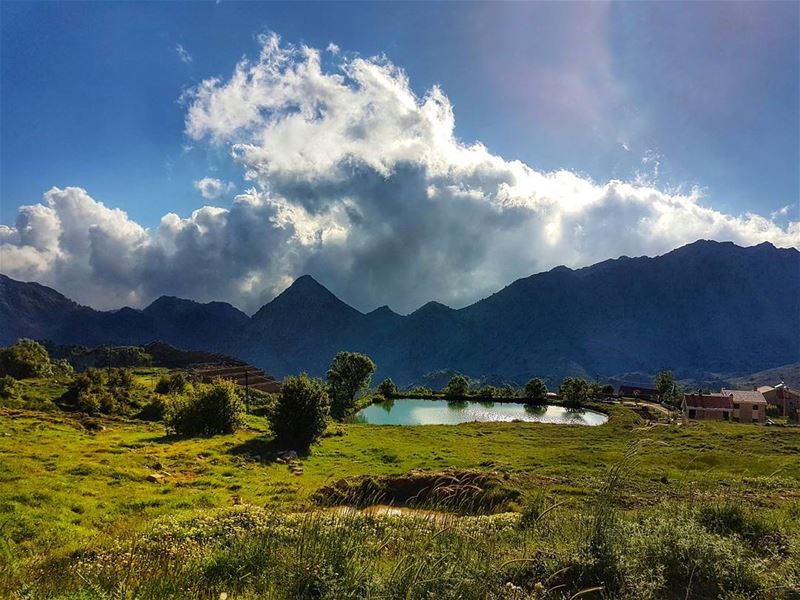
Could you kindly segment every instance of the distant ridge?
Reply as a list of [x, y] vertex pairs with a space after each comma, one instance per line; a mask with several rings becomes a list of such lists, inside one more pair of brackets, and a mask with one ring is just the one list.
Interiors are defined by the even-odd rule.
[[365, 314], [346, 304], [308, 274], [303, 276], [250, 317], [225, 302], [206, 303], [164, 296], [142, 310], [97, 311], [77, 304], [50, 288], [0, 276], [0, 342], [9, 343], [22, 336], [91, 345], [106, 343], [140, 344], [159, 339], [179, 347], [229, 353], [242, 358], [278, 376], [303, 371], [322, 376], [336, 351], [344, 349], [367, 352], [380, 367], [376, 377], [390, 376], [400, 383], [419, 381], [428, 373], [453, 370], [478, 378], [522, 383], [535, 374], [554, 382], [568, 374], [602, 378], [634, 372], [646, 375], [666, 366], [684, 374], [706, 372], [734, 377], [800, 361], [800, 252], [794, 248], [779, 249], [768, 243], [744, 248], [731, 243], [701, 240], [657, 257], [622, 257], [575, 270], [563, 266], [517, 280], [489, 297], [459, 310], [431, 301], [405, 317], [384, 306]]

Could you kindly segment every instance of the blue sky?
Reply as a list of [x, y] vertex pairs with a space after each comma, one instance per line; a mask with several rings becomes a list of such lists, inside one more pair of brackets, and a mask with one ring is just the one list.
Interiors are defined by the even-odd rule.
[[[44, 282], [95, 306], [142, 305], [161, 293], [230, 301], [251, 310], [307, 271], [362, 309], [385, 303], [407, 310], [430, 298], [462, 306], [518, 277], [562, 263], [577, 267], [622, 254], [654, 254], [703, 237], [748, 244], [764, 241], [800, 246], [798, 122], [798, 2], [617, 3], [217, 3], [1, 3], [0, 82], [0, 240], [4, 273]], [[183, 252], [234, 273], [222, 281], [208, 269], [184, 279], [176, 275], [192, 268], [179, 259]], [[279, 58], [282, 69], [302, 68], [303, 88], [284, 74], [265, 83], [258, 78]], [[204, 177], [220, 180], [219, 192], [202, 197], [195, 184]], [[319, 51], [322, 77], [310, 71], [303, 45]], [[257, 99], [275, 93], [286, 85], [295, 96], [267, 106]], [[305, 105], [310, 112], [299, 136], [290, 135], [293, 117]], [[270, 31], [280, 36], [280, 48], [259, 64]], [[226, 118], [251, 112], [259, 116], [226, 130]], [[360, 135], [341, 125], [343, 118], [370, 124]], [[258, 150], [236, 162], [230, 155], [242, 143]], [[237, 65], [255, 77], [241, 86], [232, 76]], [[422, 235], [431, 222], [442, 245], [432, 246]], [[386, 79], [384, 93], [369, 87], [372, 76]], [[414, 94], [411, 113], [400, 113], [407, 92]], [[130, 274], [101, 260], [100, 247]], [[239, 239], [254, 240], [251, 254], [235, 245]], [[364, 74], [349, 71], [360, 57], [366, 60]], [[436, 101], [425, 108], [430, 89], [442, 90]], [[428, 284], [410, 293], [407, 278]], [[629, 182], [632, 187], [617, 189], [610, 180]], [[193, 216], [203, 204], [219, 207]], [[173, 211], [181, 220], [161, 220]]]
[[[227, 76], [238, 57], [257, 52], [256, 34], [271, 29], [287, 40], [323, 48], [330, 42], [366, 56], [383, 53], [407, 71], [413, 88], [420, 93], [438, 82], [456, 107], [456, 134], [465, 141], [481, 140], [491, 151], [545, 170], [566, 168], [590, 175], [595, 180], [633, 177], [646, 153], [660, 154], [660, 185], [702, 185], [712, 206], [733, 213], [752, 211], [766, 214], [798, 201], [798, 3], [628, 3], [611, 6], [608, 16], [583, 4], [430, 4], [300, 3], [272, 4], [222, 3], [2, 3], [2, 222], [13, 223], [16, 205], [36, 202], [50, 186], [80, 185], [148, 226], [156, 225], [166, 206], [182, 214], [198, 205], [198, 195], [191, 183], [215, 169], [232, 180], [238, 175], [222, 151], [184, 151], [184, 111], [177, 101], [183, 89], [209, 76]], [[564, 93], [571, 88], [559, 81], [573, 77], [590, 81], [598, 47], [608, 52], [610, 77], [621, 90], [618, 97], [604, 88], [604, 81], [586, 82], [588, 93], [601, 96], [590, 109], [556, 96], [547, 106], [536, 106], [543, 95]], [[175, 49], [179, 43], [192, 56], [191, 64], [182, 63]]]

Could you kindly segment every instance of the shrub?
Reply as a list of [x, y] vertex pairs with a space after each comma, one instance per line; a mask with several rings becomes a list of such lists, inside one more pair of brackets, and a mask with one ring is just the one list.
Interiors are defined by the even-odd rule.
[[65, 359], [58, 359], [51, 362], [51, 373], [54, 378], [63, 380], [71, 378], [75, 372], [73, 365], [69, 363], [69, 361]]
[[162, 397], [156, 396], [149, 401], [140, 411], [137, 416], [140, 419], [150, 421], [159, 421], [163, 419], [167, 413], [168, 404]]
[[369, 385], [370, 378], [376, 368], [375, 364], [367, 355], [351, 352], [339, 352], [335, 357], [327, 373], [327, 378], [330, 387], [331, 413], [336, 419], [341, 419], [351, 413], [355, 406], [355, 399], [358, 392]]
[[0, 348], [0, 375], [7, 375], [16, 379], [20, 379], [47, 376], [51, 374], [51, 366], [49, 354], [43, 345], [30, 339], [18, 339], [14, 345], [6, 348]]
[[442, 392], [448, 397], [462, 397], [467, 395], [469, 391], [469, 382], [467, 378], [462, 375], [453, 375], [447, 385]]
[[506, 398], [510, 398], [517, 397], [519, 391], [515, 387], [509, 384], [505, 384], [500, 388], [499, 392], [502, 397]]
[[393, 381], [389, 378], [382, 380], [378, 387], [379, 393], [385, 397], [383, 398], [390, 398], [397, 393], [397, 388]]
[[697, 513], [697, 520], [707, 531], [723, 536], [738, 535], [755, 548], [783, 551], [784, 537], [779, 528], [769, 523], [765, 518], [733, 501], [727, 501], [722, 503], [703, 505]]
[[484, 386], [478, 390], [477, 395], [482, 398], [494, 398], [500, 396], [500, 391], [496, 387], [489, 385]]
[[171, 408], [168, 417], [168, 427], [177, 434], [187, 436], [225, 434], [233, 433], [243, 424], [244, 412], [244, 407], [233, 382], [226, 380], [219, 380], [209, 385], [201, 386], [199, 392], [191, 398], [174, 404]]
[[5, 399], [15, 399], [19, 397], [20, 391], [20, 386], [17, 380], [8, 375], [0, 376], [0, 398]]
[[532, 378], [526, 385], [524, 389], [525, 398], [534, 404], [542, 404], [546, 402], [548, 390], [543, 380], [539, 378]]
[[188, 383], [186, 376], [181, 372], [173, 372], [168, 375], [164, 375], [160, 378], [155, 387], [155, 392], [161, 394], [180, 394], [184, 392]]
[[129, 390], [133, 388], [134, 384], [134, 379], [132, 371], [130, 369], [116, 368], [111, 370], [107, 377], [107, 387], [119, 390]]
[[330, 402], [326, 387], [323, 382], [303, 374], [298, 376], [285, 378], [282, 385], [282, 390], [270, 421], [273, 432], [280, 443], [287, 444], [298, 449], [306, 449], [324, 433], [330, 408]]
[[110, 414], [116, 411], [117, 403], [113, 395], [103, 388], [99, 389], [86, 390], [79, 393], [74, 403], [74, 407], [79, 411], [90, 415], [94, 415], [99, 413]]
[[431, 396], [434, 394], [430, 388], [423, 386], [418, 386], [410, 390], [411, 394], [419, 396]]
[[[254, 389], [249, 389], [249, 410], [251, 414], [267, 417], [268, 418], [274, 412], [278, 399], [278, 395], [269, 393]], [[242, 395], [244, 398], [244, 390], [241, 390]]]
[[589, 384], [581, 378], [569, 377], [562, 382], [561, 389], [561, 394], [566, 406], [572, 408], [580, 408], [589, 400]]

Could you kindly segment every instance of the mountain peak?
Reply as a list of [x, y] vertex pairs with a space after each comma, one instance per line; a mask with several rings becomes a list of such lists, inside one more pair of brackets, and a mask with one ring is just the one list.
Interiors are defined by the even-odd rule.
[[161, 295], [143, 310], [146, 312], [156, 310], [163, 308], [170, 307], [194, 305], [199, 304], [195, 301], [191, 300], [169, 295]]
[[296, 293], [300, 293], [304, 295], [313, 294], [319, 294], [321, 293], [333, 295], [329, 290], [310, 275], [305, 274], [294, 280], [294, 282], [279, 295], [287, 294], [287, 292]]
[[293, 283], [270, 302], [261, 307], [253, 318], [258, 320], [264, 318], [266, 314], [276, 311], [281, 312], [285, 311], [310, 310], [314, 312], [324, 312], [335, 311], [339, 313], [361, 314], [341, 300], [311, 276], [306, 274], [296, 279]]
[[426, 315], [430, 314], [432, 315], [456, 312], [452, 308], [437, 301], [430, 301], [412, 313], [414, 315]]
[[369, 316], [399, 316], [398, 313], [394, 312], [388, 305], [383, 305], [366, 314]]

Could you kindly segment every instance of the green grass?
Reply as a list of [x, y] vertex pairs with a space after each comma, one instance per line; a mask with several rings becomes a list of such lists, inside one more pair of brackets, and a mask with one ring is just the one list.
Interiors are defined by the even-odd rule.
[[[301, 474], [276, 460], [267, 422], [262, 417], [248, 416], [247, 427], [233, 435], [186, 440], [166, 436], [163, 424], [112, 418], [94, 418], [104, 429], [87, 429], [79, 414], [0, 408], [0, 536], [7, 542], [0, 549], [0, 596], [21, 581], [31, 585], [31, 575], [44, 561], [71, 560], [88, 548], [114, 548], [148, 532], [157, 520], [180, 521], [197, 518], [197, 511], [218, 510], [224, 515], [240, 504], [261, 510], [259, 518], [284, 520], [315, 507], [312, 498], [316, 490], [345, 477], [398, 475], [416, 469], [439, 471], [449, 468], [495, 472], [519, 495], [508, 508], [517, 510], [546, 498], [548, 505], [563, 502], [556, 511], [560, 524], [539, 541], [487, 536], [477, 545], [492, 544], [509, 560], [523, 559], [536, 549], [542, 553], [549, 543], [559, 560], [538, 562], [536, 577], [547, 578], [584, 546], [568, 524], [571, 517], [586, 526], [611, 467], [623, 460], [632, 442], [638, 444], [638, 452], [612, 505], [621, 512], [615, 535], [630, 527], [638, 531], [639, 553], [658, 554], [639, 529], [647, 521], [668, 543], [687, 544], [687, 540], [668, 539], [667, 513], [684, 522], [693, 543], [709, 534], [693, 516], [700, 506], [725, 499], [777, 524], [796, 548], [800, 534], [800, 432], [793, 428], [706, 422], [648, 427], [628, 408], [609, 406], [610, 420], [605, 426], [591, 427], [522, 423], [492, 423], [415, 427], [338, 424], [301, 462]], [[243, 557], [254, 549], [248, 545], [277, 543], [258, 536], [232, 539], [226, 550], [211, 542], [199, 549], [191, 573], [210, 568], [208, 561], [239, 561], [236, 568], [255, 570]], [[373, 549], [387, 542], [375, 560], [394, 569], [400, 550], [378, 534], [352, 532], [353, 540]], [[441, 533], [453, 546], [439, 549], [467, 561], [463, 573], [482, 574], [470, 549], [455, 550], [469, 538]], [[43, 397], [60, 389], [35, 380], [25, 386]], [[159, 372], [137, 374], [143, 393], [158, 380]], [[444, 563], [453, 590], [459, 589], [457, 564]], [[280, 579], [275, 572], [249, 591], [270, 589]], [[210, 591], [223, 591], [225, 578], [219, 574], [207, 579]], [[715, 551], [729, 543], [719, 528], [712, 533]], [[369, 584], [379, 593], [391, 578], [386, 572]], [[752, 552], [745, 542], [737, 542], [733, 554]], [[293, 520], [294, 536], [311, 535]], [[187, 597], [212, 597], [193, 588]], [[619, 555], [636, 563], [629, 547]], [[339, 570], [362, 568], [360, 561]], [[589, 586], [590, 577], [574, 583]], [[759, 574], [770, 570], [759, 562]], [[147, 476], [164, 475], [154, 483]], [[380, 518], [368, 527], [382, 527]], [[652, 558], [667, 564], [669, 557]]]

